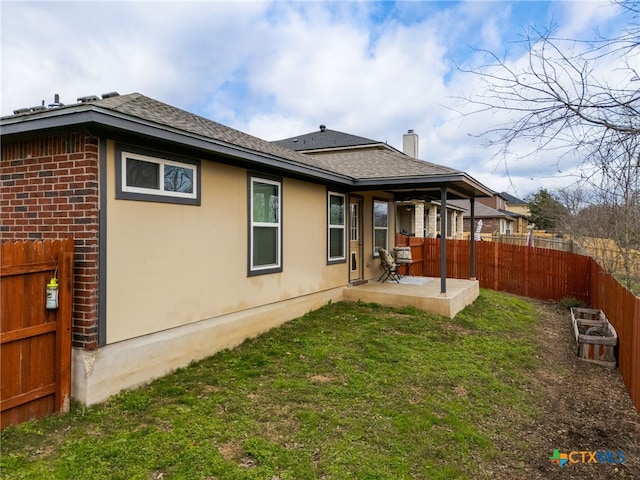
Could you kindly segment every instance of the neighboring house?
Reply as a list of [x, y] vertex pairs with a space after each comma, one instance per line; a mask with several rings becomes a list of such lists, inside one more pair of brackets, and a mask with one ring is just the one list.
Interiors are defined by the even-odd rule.
[[72, 396], [83, 404], [94, 404], [125, 388], [131, 388], [267, 330], [332, 301], [342, 300], [344, 286], [377, 278], [381, 273], [377, 249], [393, 247], [396, 218], [394, 202], [490, 196], [492, 192], [467, 174], [410, 158], [392, 149], [380, 149], [370, 155], [356, 147], [350, 155], [304, 154], [257, 138], [136, 93], [121, 96], [115, 93], [78, 98], [78, 103], [16, 110], [14, 115], [1, 118], [2, 135], [0, 232], [3, 240], [46, 239], [74, 236], [75, 241], [72, 385]]
[[512, 213], [505, 210], [497, 210], [481, 203], [481, 199], [477, 199], [475, 206], [475, 216], [476, 222], [473, 227], [471, 226], [470, 215], [470, 202], [467, 200], [451, 200], [450, 203], [462, 209], [464, 217], [464, 224], [463, 229], [470, 234], [476, 233], [477, 225], [480, 220], [482, 220], [480, 235], [510, 235], [514, 234], [517, 223], [516, 219]]
[[496, 193], [491, 197], [478, 198], [478, 202], [498, 211], [500, 215], [493, 216], [493, 220], [489, 219], [490, 227], [483, 231], [504, 235], [525, 234], [528, 232], [528, 205], [524, 202], [504, 192], [500, 193]]
[[529, 207], [529, 203], [505, 192], [501, 192], [501, 196], [506, 200], [506, 210], [517, 215], [516, 220], [516, 233], [520, 234], [524, 234], [528, 232], [529, 221], [528, 220], [531, 213]]
[[[403, 153], [397, 150], [386, 143], [347, 133], [331, 130], [324, 125], [320, 125], [319, 130], [277, 141], [273, 143], [314, 157], [331, 166], [350, 165], [353, 170], [348, 173], [366, 177], [372, 170], [387, 169], [388, 176], [410, 177], [414, 171], [445, 180], [449, 176], [462, 173], [452, 168], [418, 159], [419, 155], [419, 137], [412, 129], [403, 135]], [[395, 191], [396, 215], [395, 227], [397, 232], [413, 236], [434, 238], [441, 233], [441, 200], [434, 200], [434, 191], [418, 190]], [[454, 205], [447, 205], [447, 238], [462, 238], [463, 228], [462, 209]], [[461, 198], [451, 191], [449, 198]]]

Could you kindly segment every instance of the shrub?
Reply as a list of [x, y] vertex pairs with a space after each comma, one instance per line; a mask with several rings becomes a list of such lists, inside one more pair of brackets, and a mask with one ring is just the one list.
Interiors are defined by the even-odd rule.
[[573, 307], [578, 307], [585, 308], [589, 306], [584, 302], [578, 299], [571, 297], [565, 297], [560, 300], [559, 305], [564, 308], [569, 309]]

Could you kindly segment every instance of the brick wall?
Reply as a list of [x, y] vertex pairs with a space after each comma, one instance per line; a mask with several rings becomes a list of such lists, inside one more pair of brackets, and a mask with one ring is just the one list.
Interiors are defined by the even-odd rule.
[[98, 155], [98, 139], [84, 132], [76, 132], [18, 140], [3, 140], [1, 148], [0, 173], [1, 196], [0, 201], [0, 237], [3, 241], [10, 240], [53, 239], [73, 237], [75, 246], [74, 270], [73, 346], [89, 349], [97, 349], [98, 301], [98, 203], [99, 168]]

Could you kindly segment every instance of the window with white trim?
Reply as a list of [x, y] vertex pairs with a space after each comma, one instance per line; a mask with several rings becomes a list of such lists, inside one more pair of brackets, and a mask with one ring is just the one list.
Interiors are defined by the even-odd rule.
[[117, 167], [117, 198], [137, 200], [156, 201], [172, 203], [200, 204], [199, 183], [199, 161], [183, 161], [175, 159], [154, 156], [143, 153], [123, 150], [119, 150], [119, 161]]
[[379, 256], [379, 252], [380, 248], [388, 250], [388, 239], [389, 205], [388, 201], [378, 200], [373, 200], [373, 213], [374, 217], [373, 221], [374, 235], [374, 256]]
[[249, 197], [250, 207], [249, 274], [252, 275], [282, 271], [281, 255], [282, 235], [281, 194], [281, 181], [251, 176], [249, 184], [250, 188]]
[[332, 262], [346, 261], [345, 247], [346, 239], [345, 210], [346, 196], [340, 193], [328, 192], [328, 261]]

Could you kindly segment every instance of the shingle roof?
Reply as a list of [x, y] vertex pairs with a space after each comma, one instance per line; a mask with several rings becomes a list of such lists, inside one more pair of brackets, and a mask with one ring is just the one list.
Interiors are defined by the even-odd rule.
[[[475, 218], [497, 218], [512, 217], [511, 212], [507, 212], [503, 210], [500, 211], [492, 208], [479, 202], [475, 202], [474, 213]], [[448, 200], [447, 204], [450, 203], [464, 209], [465, 212], [470, 212], [470, 200]]]
[[133, 93], [90, 102], [100, 107], [130, 115], [162, 125], [171, 127], [212, 139], [246, 148], [254, 151], [277, 156], [298, 162], [311, 164], [310, 159], [295, 152], [259, 138], [221, 124], [137, 93]]
[[340, 132], [325, 130], [329, 135], [311, 143], [317, 148], [321, 145], [329, 145], [333, 148], [342, 147], [354, 147], [353, 151], [338, 154], [320, 153], [312, 155], [297, 152], [280, 144], [267, 141], [145, 96], [139, 93], [112, 95], [86, 100], [79, 103], [1, 118], [3, 134], [21, 133], [44, 129], [92, 123], [115, 129], [147, 135], [227, 155], [231, 159], [240, 159], [313, 177], [348, 184], [357, 184], [363, 187], [402, 187], [403, 178], [412, 177], [411, 182], [412, 187], [443, 182], [475, 195], [485, 195], [491, 191], [463, 172], [411, 158], [380, 142]]
[[310, 133], [297, 136], [272, 142], [272, 143], [297, 151], [304, 151], [361, 146], [380, 144], [379, 141], [374, 140], [338, 131], [328, 129], [322, 124], [319, 130]]
[[458, 174], [463, 172], [444, 166], [412, 158], [399, 152], [383, 149], [367, 149], [365, 150], [347, 150], [336, 153], [313, 154], [313, 158], [335, 171], [355, 178], [364, 179], [395, 177], [405, 177], [428, 176]]
[[514, 196], [509, 194], [506, 192], [501, 192], [500, 195], [504, 197], [507, 202], [512, 205], [525, 205], [528, 203]]

